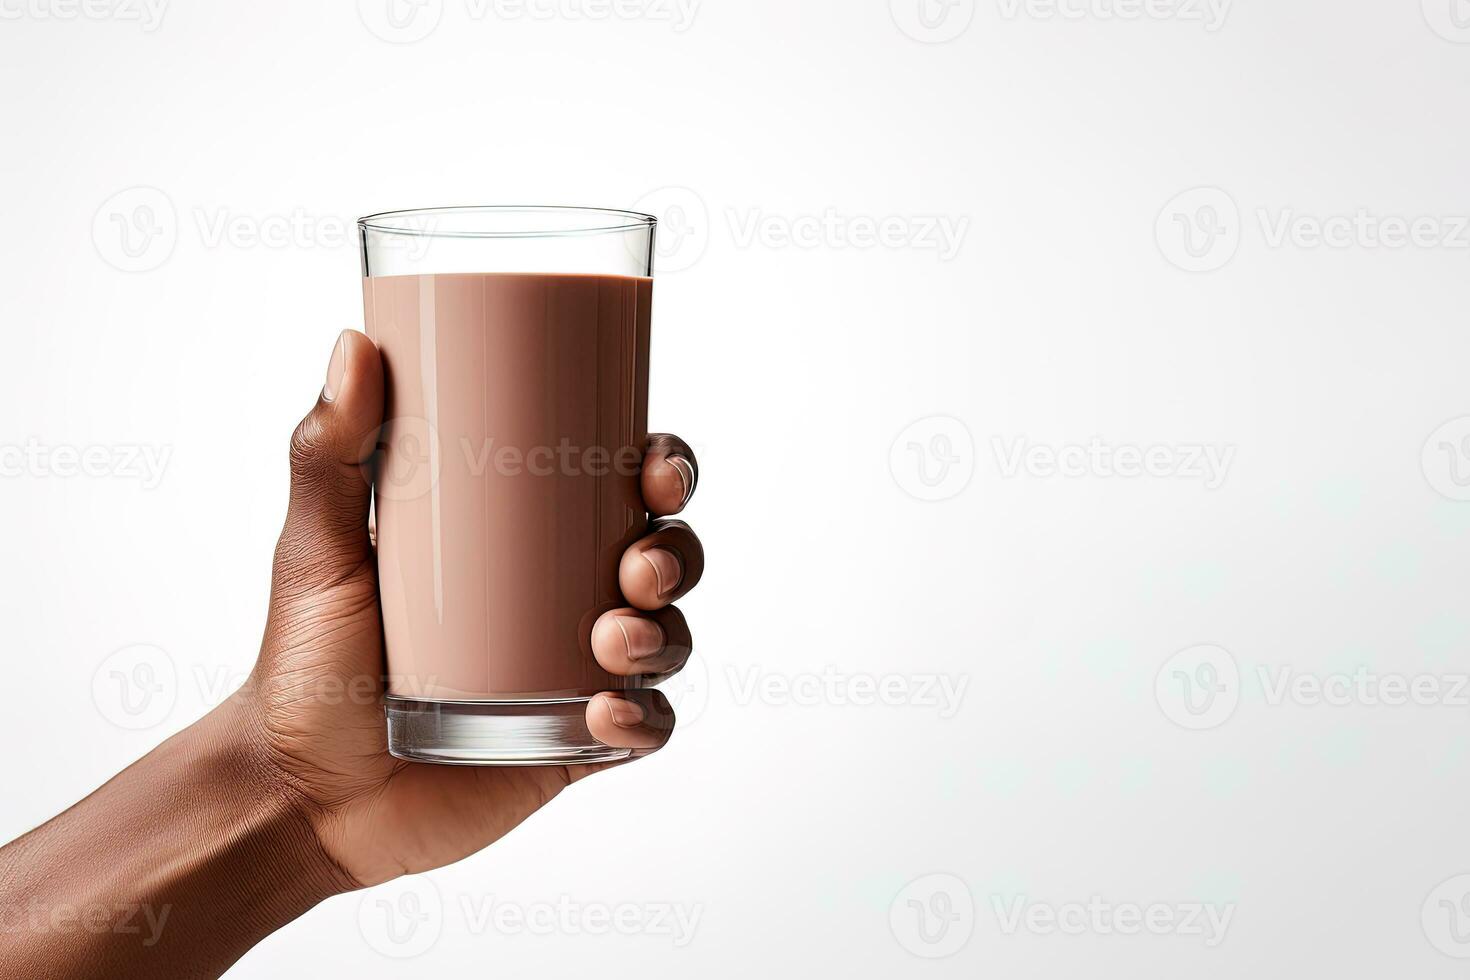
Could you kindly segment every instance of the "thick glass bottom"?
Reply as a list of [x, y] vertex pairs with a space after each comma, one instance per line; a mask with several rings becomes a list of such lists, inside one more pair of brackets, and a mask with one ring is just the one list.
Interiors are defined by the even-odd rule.
[[386, 700], [389, 748], [391, 755], [410, 761], [445, 764], [493, 766], [532, 766], [616, 761], [630, 756], [631, 749], [608, 746], [593, 737], [584, 721], [588, 698], [548, 701], [427, 701], [389, 696]]

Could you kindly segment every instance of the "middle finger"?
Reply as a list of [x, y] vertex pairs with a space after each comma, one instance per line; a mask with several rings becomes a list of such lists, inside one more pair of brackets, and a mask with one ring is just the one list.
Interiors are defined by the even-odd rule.
[[662, 608], [685, 594], [698, 583], [704, 568], [703, 546], [686, 523], [676, 520], [663, 519], [652, 523], [653, 532], [630, 547], [622, 557], [619, 570], [619, 587], [631, 606], [648, 611]]

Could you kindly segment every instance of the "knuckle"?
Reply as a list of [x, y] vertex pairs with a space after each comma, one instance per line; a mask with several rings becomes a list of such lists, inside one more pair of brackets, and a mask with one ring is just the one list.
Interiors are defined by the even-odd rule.
[[322, 456], [322, 429], [313, 412], [302, 419], [293, 432], [289, 444], [289, 454], [290, 470], [294, 478], [314, 473], [319, 467]]
[[655, 433], [650, 435], [647, 444], [647, 453], [654, 455], [666, 457], [671, 456], [682, 456], [692, 464], [696, 464], [694, 451], [684, 440], [675, 435], [664, 433]]

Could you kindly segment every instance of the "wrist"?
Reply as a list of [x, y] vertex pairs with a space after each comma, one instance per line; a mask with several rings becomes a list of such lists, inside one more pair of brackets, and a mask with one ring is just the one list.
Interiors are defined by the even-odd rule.
[[[28, 910], [22, 927], [0, 938], [0, 974], [7, 976], [142, 977], [219, 975], [257, 942], [327, 897], [356, 887], [321, 848], [308, 815], [261, 753], [262, 742], [248, 704], [233, 700], [166, 741], [67, 812], [0, 851], [0, 898], [4, 908]], [[142, 911], [108, 929], [91, 927], [119, 910]]]
[[202, 794], [233, 817], [226, 838], [239, 846], [238, 885], [266, 898], [273, 896], [279, 913], [294, 918], [324, 899], [362, 887], [324, 849], [317, 830], [327, 815], [298, 788], [276, 760], [259, 719], [258, 707], [240, 692], [186, 730], [200, 778], [198, 782]]
[[[149, 952], [150, 976], [208, 973], [232, 963], [262, 939], [330, 897], [356, 887], [321, 848], [305, 805], [271, 763], [252, 703], [233, 697], [193, 725], [163, 743], [133, 768], [142, 769], [141, 789], [149, 794], [147, 830], [138, 825], [146, 871], [131, 869], [139, 894], [133, 900], [168, 909], [169, 920], [157, 947]], [[138, 806], [136, 785], [107, 809], [125, 812]], [[130, 768], [113, 782], [120, 783], [133, 773]]]

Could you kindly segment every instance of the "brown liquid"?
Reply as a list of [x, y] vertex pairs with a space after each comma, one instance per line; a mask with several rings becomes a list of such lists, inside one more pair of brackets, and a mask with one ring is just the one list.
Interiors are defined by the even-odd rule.
[[366, 329], [382, 351], [387, 383], [387, 419], [376, 484], [377, 553], [391, 695], [444, 700], [514, 700], [585, 696], [628, 685], [599, 668], [590, 650], [590, 630], [599, 613], [624, 604], [617, 585], [621, 553], [647, 530], [637, 474], [646, 440], [647, 380], [652, 279], [618, 276], [541, 274], [454, 274], [365, 278]]

